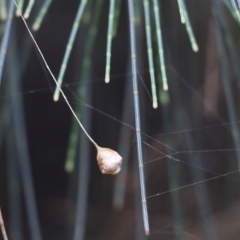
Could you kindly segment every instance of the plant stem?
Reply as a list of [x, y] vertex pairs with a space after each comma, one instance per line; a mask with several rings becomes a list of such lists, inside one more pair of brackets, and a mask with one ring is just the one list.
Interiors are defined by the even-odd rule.
[[198, 52], [199, 49], [193, 32], [192, 29], [191, 23], [189, 19], [188, 13], [186, 8], [185, 1], [183, 0], [179, 0], [179, 7], [181, 7], [181, 10], [185, 20], [185, 24], [186, 28], [192, 48], [194, 52]]
[[111, 47], [112, 43], [113, 29], [115, 6], [115, 0], [110, 0], [109, 13], [108, 27], [107, 40], [106, 60], [105, 75], [105, 82], [108, 83], [109, 83], [110, 79], [110, 71], [111, 53]]
[[1, 211], [1, 207], [0, 209], [0, 225], [2, 233], [3, 239], [4, 240], [8, 240], [7, 234], [6, 231], [5, 226], [2, 215]]
[[143, 217], [144, 227], [146, 235], [149, 235], [149, 225], [147, 207], [146, 197], [145, 186], [145, 180], [143, 167], [142, 150], [141, 140], [140, 119], [139, 97], [138, 94], [137, 74], [136, 59], [136, 51], [135, 28], [134, 7], [133, 0], [128, 0], [129, 21], [130, 33], [131, 55], [132, 74], [133, 92], [134, 103], [135, 121], [136, 132], [137, 144], [138, 153], [139, 173], [140, 180], [142, 207]]
[[54, 101], [58, 101], [59, 99], [60, 90], [63, 80], [70, 55], [73, 45], [79, 26], [81, 19], [87, 3], [87, 0], [82, 0], [79, 6], [77, 14], [74, 21], [68, 42], [66, 48], [64, 56], [60, 70], [58, 77], [58, 82], [59, 88], [57, 85], [54, 94]]
[[[96, 3], [95, 8], [89, 29], [85, 48], [84, 53], [83, 61], [81, 69], [80, 82], [77, 92], [77, 98], [82, 100], [85, 101], [87, 96], [87, 92], [88, 82], [85, 80], [90, 79], [90, 73], [92, 64], [91, 59], [92, 57], [95, 44], [96, 38], [98, 31], [98, 25], [102, 10], [104, 0], [98, 0]], [[71, 131], [69, 139], [69, 141], [66, 160], [65, 165], [65, 170], [69, 173], [73, 171], [75, 163], [78, 141], [78, 137], [79, 135], [78, 130], [78, 126], [77, 122], [73, 119]], [[81, 120], [83, 116], [82, 112], [84, 111], [84, 107], [80, 107], [76, 107], [76, 114]]]
[[52, 2], [52, 0], [45, 0], [35, 20], [32, 27], [33, 30], [36, 31], [39, 29], [46, 14]]
[[149, 2], [148, 0], [144, 0], [144, 7], [145, 25], [146, 34], [147, 46], [148, 59], [150, 75], [151, 82], [151, 86], [153, 103], [153, 108], [157, 108], [158, 106], [157, 96], [156, 91], [156, 87], [154, 69], [153, 57], [152, 42], [151, 28], [150, 21], [150, 17]]
[[155, 19], [156, 31], [158, 47], [159, 56], [161, 72], [162, 80], [163, 84], [163, 88], [166, 92], [168, 90], [168, 86], [166, 72], [165, 62], [164, 58], [164, 54], [162, 38], [161, 24], [160, 19], [160, 12], [159, 5], [157, 0], [154, 0], [154, 13]]
[[0, 51], [0, 85], [1, 83], [2, 77], [4, 64], [5, 62], [5, 58], [8, 45], [10, 32], [11, 27], [12, 23], [13, 14], [14, 8], [14, 2], [15, 1], [11, 0], [9, 5], [8, 14], [8, 18], [5, 29], [3, 37], [1, 44]]
[[29, 2], [24, 13], [24, 17], [25, 19], [29, 18], [31, 12], [34, 4], [35, 2], [35, 0], [29, 0]]

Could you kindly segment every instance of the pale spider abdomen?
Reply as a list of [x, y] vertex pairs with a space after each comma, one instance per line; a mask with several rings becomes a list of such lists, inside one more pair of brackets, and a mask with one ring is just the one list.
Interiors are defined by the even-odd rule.
[[111, 174], [115, 175], [120, 172], [121, 168], [122, 161], [122, 157], [115, 151], [111, 149], [107, 148], [103, 148], [99, 147], [98, 150], [97, 157], [97, 161], [100, 169], [103, 174]]

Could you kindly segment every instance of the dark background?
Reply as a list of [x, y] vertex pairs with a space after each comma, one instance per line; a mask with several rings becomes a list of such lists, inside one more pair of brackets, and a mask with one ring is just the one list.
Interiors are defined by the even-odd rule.
[[[92, 56], [90, 75], [87, 79], [79, 79], [82, 69], [84, 52], [88, 40], [89, 28], [94, 12], [96, 1], [89, 1], [87, 8], [74, 45], [64, 79], [63, 90], [74, 109], [81, 108], [81, 119], [92, 137], [100, 146], [114, 149], [122, 155], [127, 167], [117, 176], [102, 175], [96, 163], [96, 150], [78, 127], [80, 141], [77, 145], [76, 167], [71, 174], [66, 173], [64, 167], [73, 117], [62, 97], [56, 104], [52, 99], [55, 84], [46, 69], [21, 19], [14, 17], [12, 26], [0, 93], [1, 97], [1, 151], [0, 202], [7, 231], [10, 239], [33, 239], [31, 228], [35, 229], [28, 212], [30, 190], [23, 185], [29, 186], [28, 169], [32, 178], [42, 239], [72, 239], [77, 216], [83, 214], [84, 239], [146, 239], [142, 222], [141, 203], [134, 123], [134, 113], [132, 97], [129, 28], [127, 1], [122, 1], [117, 34], [112, 43], [111, 81], [108, 85], [104, 83], [107, 30], [109, 1], [104, 1], [103, 7], [98, 24], [98, 31]], [[137, 53], [143, 151], [144, 163], [160, 157], [160, 159], [145, 165], [147, 196], [168, 192], [148, 199], [148, 209], [150, 225], [150, 239], [239, 239], [240, 234], [239, 203], [239, 175], [238, 170], [239, 132], [238, 128], [239, 84], [238, 66], [239, 42], [239, 27], [222, 1], [216, 0], [206, 1], [186, 0], [187, 8], [200, 51], [196, 54], [192, 50], [185, 27], [180, 22], [177, 0], [160, 1], [163, 40], [167, 73], [169, 84], [168, 103], [161, 102], [156, 110], [152, 108], [150, 83], [147, 56], [143, 9], [142, 1], [136, 1], [139, 11], [139, 22], [136, 26]], [[57, 77], [79, 2], [59, 0], [52, 3], [39, 31], [33, 34], [53, 73]], [[123, 206], [117, 207], [113, 200], [116, 182], [126, 183]], [[153, 38], [156, 80], [161, 80], [156, 47], [156, 40]], [[30, 18], [27, 21], [30, 27], [41, 5], [41, 0], [33, 8]], [[84, 99], [77, 97], [77, 90], [79, 86], [86, 90], [88, 96]], [[167, 95], [162, 91], [161, 81], [157, 81], [158, 97]], [[76, 208], [78, 200], [87, 206], [80, 209]], [[165, 157], [175, 152], [180, 151], [173, 158]], [[226, 176], [222, 175], [234, 171], [237, 172]], [[122, 130], [124, 139], [120, 140]], [[193, 184], [200, 181], [205, 181], [200, 184]], [[172, 191], [183, 186], [187, 187]], [[217, 177], [210, 181], [206, 179]]]

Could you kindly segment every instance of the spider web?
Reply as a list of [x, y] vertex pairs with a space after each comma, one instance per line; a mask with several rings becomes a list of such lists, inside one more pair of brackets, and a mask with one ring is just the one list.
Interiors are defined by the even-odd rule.
[[[170, 80], [168, 102], [161, 105], [157, 110], [151, 109], [151, 96], [149, 92], [148, 69], [141, 66], [138, 67], [138, 78], [141, 103], [142, 144], [144, 157], [145, 180], [147, 192], [147, 199], [150, 227], [150, 239], [227, 239], [239, 237], [239, 182], [238, 155], [240, 149], [237, 144], [239, 123], [237, 116], [234, 122], [229, 115], [229, 107], [224, 98], [224, 85], [220, 82], [219, 69], [215, 66], [210, 70], [206, 68], [213, 60], [196, 67], [199, 58], [189, 54], [182, 66], [179, 58], [174, 62], [174, 56], [169, 56], [167, 71]], [[99, 46], [95, 49], [93, 68], [90, 77], [79, 84], [79, 62], [75, 60], [83, 49], [80, 43], [76, 45], [76, 52], [70, 61], [66, 82], [62, 87], [72, 105], [83, 108], [81, 118], [88, 113], [89, 130], [96, 141], [102, 146], [120, 150], [125, 165], [122, 172], [116, 177], [101, 175], [95, 161], [95, 150], [90, 147], [88, 172], [89, 180], [86, 184], [88, 189], [86, 213], [86, 236], [105, 239], [144, 239], [141, 212], [140, 188], [138, 181], [138, 172], [131, 84], [131, 73], [127, 63], [119, 65], [118, 59], [125, 59], [128, 51], [113, 50], [114, 59], [112, 65], [111, 84], [105, 85], [103, 76], [104, 62], [99, 57], [104, 55], [101, 45], [103, 41], [99, 41]], [[59, 235], [65, 234], [73, 228], [75, 214], [77, 178], [79, 174], [78, 166], [81, 160], [76, 162], [75, 171], [70, 175], [63, 171], [72, 119], [71, 115], [63, 100], [58, 103], [52, 103], [52, 93], [55, 87], [38, 58], [34, 50], [27, 63], [27, 70], [23, 73], [22, 84], [14, 93], [10, 90], [1, 94], [2, 103], [23, 98], [26, 118], [25, 123], [37, 200], [43, 229], [52, 229], [43, 236], [57, 235], [59, 239], [67, 239]], [[57, 63], [51, 64], [53, 72], [57, 72], [60, 64], [58, 49], [62, 49], [56, 39], [52, 40], [57, 46], [51, 50], [45, 50], [46, 35], [40, 35], [43, 39], [42, 46], [45, 57]], [[89, 85], [89, 99], [82, 99], [77, 96], [76, 89], [82, 85]], [[238, 107], [238, 85], [231, 79], [233, 94], [232, 99]], [[2, 175], [1, 183], [3, 195], [7, 196], [6, 185], [6, 178]], [[87, 150], [79, 146], [77, 150], [78, 157], [82, 153], [87, 154]], [[3, 81], [4, 92], [7, 88], [8, 72]], [[116, 194], [117, 184], [119, 188], [124, 187], [123, 195]], [[6, 219], [7, 229], [11, 229], [11, 216]], [[21, 193], [20, 189], [17, 198], [23, 208]], [[16, 181], [21, 171], [15, 166]], [[9, 152], [2, 150], [3, 160]], [[187, 39], [179, 37], [179, 45]], [[5, 131], [9, 133], [11, 126], [10, 122]], [[179, 56], [187, 49], [178, 52]], [[205, 69], [205, 78], [202, 70], [201, 67]], [[24, 52], [20, 52], [19, 56], [24, 56]], [[63, 47], [65, 40], [60, 40]], [[186, 68], [191, 63], [191, 69]], [[171, 42], [167, 48], [171, 49]], [[213, 59], [217, 55], [212, 53]], [[88, 29], [83, 27], [83, 32]], [[7, 68], [12, 68], [11, 63]], [[236, 107], [236, 117], [238, 112]]]

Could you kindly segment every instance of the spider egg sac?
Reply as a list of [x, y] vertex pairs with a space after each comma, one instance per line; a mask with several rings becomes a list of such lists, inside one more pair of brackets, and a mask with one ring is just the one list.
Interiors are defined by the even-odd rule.
[[115, 151], [111, 149], [98, 147], [97, 157], [97, 161], [100, 169], [103, 174], [110, 174], [115, 175], [120, 172], [121, 168], [122, 161], [122, 157]]

